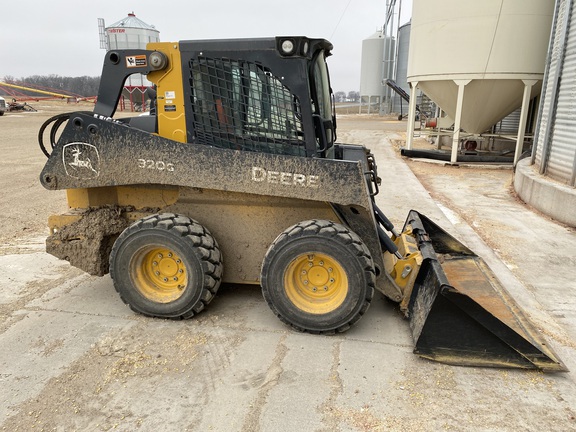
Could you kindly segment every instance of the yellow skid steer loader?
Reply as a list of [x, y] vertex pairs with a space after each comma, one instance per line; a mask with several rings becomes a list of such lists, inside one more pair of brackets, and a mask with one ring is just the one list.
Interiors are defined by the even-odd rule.
[[[147, 50], [113, 50], [106, 53], [97, 102], [93, 112], [78, 112], [52, 117], [39, 131], [40, 146], [49, 158], [39, 179], [48, 190], [66, 190], [69, 212], [49, 217], [48, 252], [93, 275], [110, 274], [121, 299], [136, 312], [153, 317], [190, 318], [210, 304], [222, 282], [261, 285], [265, 301], [281, 320], [299, 331], [326, 334], [345, 331], [366, 313], [376, 288], [398, 304], [410, 320], [417, 355], [452, 364], [566, 370], [562, 363], [543, 341], [482, 260], [424, 216], [412, 210], [401, 232], [397, 232], [373, 199], [381, 184], [373, 154], [363, 146], [336, 143], [336, 122], [326, 60], [333, 46], [326, 40], [302, 37], [280, 37], [256, 39], [189, 41], [147, 44]], [[154, 86], [149, 89], [150, 115], [119, 119], [113, 118], [128, 75], [145, 73]], [[49, 146], [44, 146], [44, 135], [50, 130]]]

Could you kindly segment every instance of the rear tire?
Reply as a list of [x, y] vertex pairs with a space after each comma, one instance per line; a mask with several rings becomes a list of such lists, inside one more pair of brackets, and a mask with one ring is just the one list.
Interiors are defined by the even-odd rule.
[[116, 290], [124, 302], [134, 311], [148, 316], [168, 318], [189, 318], [203, 310], [215, 296], [220, 285], [222, 272], [222, 262], [220, 250], [217, 243], [208, 230], [197, 222], [187, 217], [171, 214], [161, 214], [147, 217], [138, 221], [126, 229], [117, 239], [112, 249], [110, 257], [110, 272]]
[[368, 308], [374, 294], [375, 276], [373, 261], [367, 248], [360, 237], [343, 225], [323, 220], [309, 220], [297, 224], [284, 231], [271, 245], [264, 259], [261, 275], [263, 295], [269, 306], [280, 319], [299, 331], [324, 334], [344, 331], [360, 319]]

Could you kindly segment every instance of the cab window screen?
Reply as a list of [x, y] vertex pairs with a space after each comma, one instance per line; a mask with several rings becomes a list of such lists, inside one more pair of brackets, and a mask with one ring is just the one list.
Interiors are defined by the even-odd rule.
[[200, 57], [190, 62], [190, 84], [192, 88], [193, 125], [196, 142], [224, 148], [292, 155], [305, 155], [305, 142], [299, 100], [270, 71], [258, 64], [235, 60]]

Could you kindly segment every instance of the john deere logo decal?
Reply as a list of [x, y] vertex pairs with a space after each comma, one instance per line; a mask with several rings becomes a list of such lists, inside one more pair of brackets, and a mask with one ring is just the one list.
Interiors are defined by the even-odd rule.
[[100, 160], [98, 151], [96, 147], [90, 144], [77, 142], [64, 145], [63, 150], [63, 163], [68, 176], [79, 179], [92, 179], [98, 177], [100, 172]]

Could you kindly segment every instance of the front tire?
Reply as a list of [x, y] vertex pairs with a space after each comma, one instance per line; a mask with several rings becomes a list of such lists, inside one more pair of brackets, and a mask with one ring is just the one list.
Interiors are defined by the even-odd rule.
[[126, 229], [117, 239], [112, 249], [110, 257], [110, 272], [116, 290], [124, 302], [134, 311], [149, 316], [167, 318], [189, 318], [203, 310], [215, 296], [220, 285], [222, 272], [222, 261], [219, 246], [208, 230], [197, 222], [187, 217], [171, 214], [161, 214], [147, 217], [138, 221]]
[[374, 294], [375, 276], [373, 261], [367, 248], [360, 237], [343, 225], [323, 220], [312, 220], [299, 223], [285, 230], [271, 245], [264, 259], [261, 275], [263, 295], [269, 306], [280, 319], [299, 331], [324, 334], [344, 331], [360, 319], [368, 308]]

